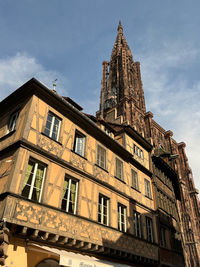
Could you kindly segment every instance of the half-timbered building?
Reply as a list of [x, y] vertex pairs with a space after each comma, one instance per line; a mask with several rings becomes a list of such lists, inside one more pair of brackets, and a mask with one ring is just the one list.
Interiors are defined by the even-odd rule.
[[[99, 111], [95, 116], [84, 113], [81, 106], [68, 97], [61, 96], [54, 90], [49, 89], [37, 80], [33, 78], [11, 94], [0, 103], [1, 116], [0, 127], [0, 264], [9, 267], [24, 267], [89, 266], [93, 267], [160, 266], [185, 266], [185, 259], [188, 267], [198, 266], [199, 254], [199, 204], [184, 150], [184, 144], [176, 142], [172, 137], [172, 131], [166, 131], [152, 119], [154, 114], [146, 111], [144, 96], [140, 74], [140, 66], [138, 62], [134, 62], [120, 23], [110, 62], [103, 61], [103, 76]], [[187, 208], [189, 206], [194, 220], [188, 223]]]

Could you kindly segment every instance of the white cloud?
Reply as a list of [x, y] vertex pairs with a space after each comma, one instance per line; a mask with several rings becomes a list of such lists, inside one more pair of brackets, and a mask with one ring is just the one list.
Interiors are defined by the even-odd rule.
[[200, 140], [199, 136], [200, 130], [200, 113], [199, 109], [200, 91], [200, 79], [195, 81], [191, 79], [189, 70], [199, 61], [200, 51], [191, 44], [182, 44], [178, 42], [176, 43], [165, 43], [161, 49], [151, 54], [142, 55], [140, 58], [141, 64], [141, 70], [144, 90], [146, 97], [147, 110], [151, 110], [154, 114], [154, 119], [167, 130], [169, 129], [174, 132], [174, 137], [177, 142], [185, 141], [186, 145], [186, 152], [189, 159], [189, 163], [192, 169], [196, 187], [200, 189], [199, 170], [199, 154]]
[[25, 53], [17, 53], [14, 57], [0, 58], [0, 99], [3, 99], [20, 86], [26, 82], [33, 77], [39, 80], [47, 86], [47, 87], [52, 88], [52, 81], [58, 78], [57, 87], [58, 93], [62, 95], [66, 95], [66, 88], [63, 86], [67, 84], [67, 80], [59, 73], [57, 71], [45, 69], [35, 58]]

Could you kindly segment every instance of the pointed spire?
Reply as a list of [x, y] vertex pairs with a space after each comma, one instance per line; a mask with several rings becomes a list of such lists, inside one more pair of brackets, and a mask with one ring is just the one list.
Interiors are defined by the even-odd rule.
[[123, 28], [121, 22], [121, 20], [119, 20], [118, 31], [118, 32], [123, 34]]
[[[125, 37], [123, 32], [123, 28], [120, 20], [117, 29], [117, 36], [113, 47], [111, 55], [110, 62], [103, 62], [103, 68], [102, 83], [100, 107], [101, 115], [106, 118], [109, 113], [112, 109], [117, 110], [118, 117], [121, 116], [124, 118], [120, 117], [121, 122], [129, 121], [131, 125], [139, 129], [140, 121], [136, 115], [136, 109], [140, 109], [140, 111], [144, 113], [146, 112], [144, 96], [142, 85], [140, 70], [140, 66], [139, 62], [134, 62], [132, 54]], [[115, 121], [115, 118], [112, 119]], [[141, 132], [140, 130], [137, 131]]]

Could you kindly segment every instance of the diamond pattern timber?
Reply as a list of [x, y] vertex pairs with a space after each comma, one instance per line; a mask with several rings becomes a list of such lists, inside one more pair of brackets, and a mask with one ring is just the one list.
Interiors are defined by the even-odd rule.
[[8, 196], [6, 203], [6, 212], [3, 217], [9, 222], [26, 227], [35, 228], [40, 231], [49, 232], [52, 234], [57, 235], [57, 240], [61, 236], [77, 240], [94, 244], [100, 246], [115, 249], [136, 255], [156, 260], [158, 259], [158, 248], [153, 244], [148, 243], [142, 240], [136, 239], [130, 235], [125, 234], [113, 229], [104, 226], [94, 222], [78, 217], [49, 208], [45, 208], [38, 204], [32, 204], [30, 205], [29, 201], [23, 200], [14, 197]]

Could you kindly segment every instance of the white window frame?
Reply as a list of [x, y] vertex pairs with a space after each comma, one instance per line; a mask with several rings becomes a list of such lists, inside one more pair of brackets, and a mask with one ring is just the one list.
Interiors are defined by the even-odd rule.
[[145, 196], [151, 199], [152, 199], [151, 185], [150, 181], [145, 178], [144, 177], [145, 189]]
[[[123, 163], [124, 162], [120, 159], [116, 157], [115, 164], [115, 176], [119, 179], [123, 181], [124, 179]], [[120, 169], [120, 174], [119, 172]]]
[[39, 202], [41, 202], [42, 192], [43, 192], [44, 182], [46, 174], [46, 170], [47, 166], [43, 163], [32, 158], [31, 159], [30, 157], [29, 162], [32, 161], [34, 164], [33, 174], [32, 181], [30, 187], [29, 196], [28, 194], [28, 199], [32, 199], [32, 196], [35, 182], [36, 178], [37, 171], [38, 167], [39, 164], [43, 166], [44, 167], [44, 171], [43, 174], [41, 187], [40, 191], [40, 195], [38, 201]]
[[[66, 174], [65, 179], [68, 179], [69, 180], [68, 189], [67, 195], [67, 199], [63, 197], [62, 196], [61, 204], [63, 200], [63, 199], [67, 201], [65, 202], [67, 202], [65, 211], [68, 212], [69, 212], [70, 194], [71, 192], [71, 185], [72, 179], [75, 183], [76, 182], [75, 200], [74, 205], [74, 209], [73, 214], [76, 214], [77, 210], [77, 205], [78, 193], [78, 189], [79, 185], [78, 180], [72, 178], [67, 176]], [[65, 209], [60, 208], [63, 210]], [[63, 189], [64, 191], [64, 188]]]
[[[79, 131], [75, 131], [74, 142], [74, 147], [73, 151], [77, 154], [83, 157], [85, 156], [85, 144], [86, 136], [80, 132]], [[79, 150], [79, 146], [81, 147], [80, 152]]]
[[152, 218], [149, 218], [151, 217], [146, 216], [146, 227], [147, 241], [154, 243], [153, 242], [154, 238], [153, 237], [153, 222]]
[[134, 221], [133, 226], [134, 224], [134, 234], [135, 236], [140, 238], [142, 237], [142, 233], [141, 220], [141, 214], [138, 212], [134, 210], [133, 213], [133, 217]]
[[[103, 224], [108, 226], [109, 224], [109, 205], [110, 201], [109, 198], [108, 198], [101, 194], [99, 194], [99, 198], [100, 202], [98, 204], [98, 223], [99, 221], [102, 225]], [[104, 213], [104, 201], [105, 199], [106, 203], [107, 214]], [[106, 218], [106, 223], [104, 223], [104, 215]], [[100, 216], [100, 222], [99, 220], [99, 214]]]
[[[98, 144], [97, 145], [97, 150], [96, 163], [97, 165], [106, 170], [107, 166], [106, 161], [107, 157], [107, 153], [105, 148], [102, 146]], [[104, 158], [104, 160], [103, 161], [100, 159]], [[103, 152], [104, 155], [102, 155], [102, 150]]]
[[133, 151], [134, 149], [134, 154], [141, 159], [144, 160], [144, 154], [143, 150], [139, 148], [136, 144], [134, 144], [134, 148]]
[[[132, 187], [137, 190], [139, 191], [139, 185], [138, 176], [138, 172], [133, 169], [131, 169], [131, 177]], [[134, 178], [135, 180], [135, 184], [137, 185], [134, 185]]]
[[[126, 206], [122, 205], [123, 204], [118, 203], [118, 229], [123, 232], [126, 232], [127, 230], [127, 210]], [[124, 217], [124, 221], [123, 219]]]
[[[54, 112], [49, 111], [47, 116], [45, 128], [44, 131], [45, 133], [46, 128], [49, 129], [46, 127], [48, 118], [49, 114], [52, 118], [51, 126], [50, 127], [49, 132], [50, 130], [49, 134], [45, 134], [48, 136], [53, 139], [53, 140], [58, 141], [60, 132], [61, 123], [61, 119], [53, 113]], [[58, 126], [58, 128], [56, 133], [56, 137], [55, 140], [52, 136], [54, 132], [53, 131], [55, 120], [56, 119], [57, 119], [59, 123]]]
[[112, 137], [112, 133], [109, 129], [105, 127], [104, 130], [107, 135], [111, 137]]
[[16, 128], [17, 121], [19, 116], [19, 112], [21, 111], [17, 110], [19, 111], [16, 111], [10, 115], [8, 126], [8, 133], [9, 133], [15, 130]]

